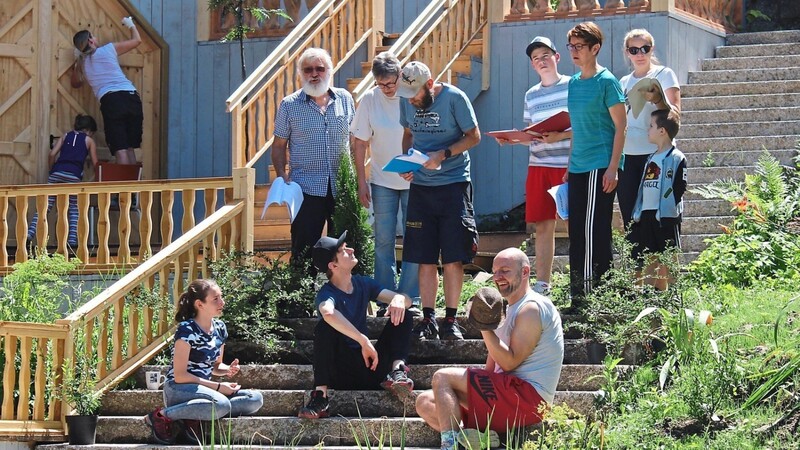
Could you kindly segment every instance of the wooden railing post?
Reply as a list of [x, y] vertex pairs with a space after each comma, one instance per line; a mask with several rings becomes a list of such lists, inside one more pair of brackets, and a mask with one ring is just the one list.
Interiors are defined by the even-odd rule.
[[676, 8], [675, 7], [675, 0], [650, 0], [651, 8], [651, 12], [674, 12]]
[[239, 234], [240, 238], [240, 242], [237, 246], [240, 251], [253, 252], [254, 230], [254, 224], [255, 220], [254, 215], [255, 168], [233, 168], [233, 196], [234, 200], [244, 200], [246, 206], [242, 212], [241, 227]]
[[243, 136], [245, 131], [244, 129], [243, 110], [241, 103], [240, 103], [235, 106], [231, 112], [232, 121], [231, 136], [232, 166], [234, 169], [244, 167], [247, 161], [245, 153]]
[[385, 31], [385, 0], [372, 0], [371, 11], [372, 14], [371, 21], [372, 34], [370, 38], [372, 43], [368, 47], [370, 62], [374, 57], [376, 48], [383, 45], [382, 38]]

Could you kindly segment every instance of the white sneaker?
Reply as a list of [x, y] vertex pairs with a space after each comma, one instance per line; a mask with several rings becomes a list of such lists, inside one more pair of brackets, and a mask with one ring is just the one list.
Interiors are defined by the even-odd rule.
[[551, 286], [546, 282], [542, 281], [538, 281], [532, 286], [533, 291], [542, 295], [549, 296], [550, 294]]
[[479, 450], [499, 448], [500, 446], [500, 442], [498, 434], [494, 430], [483, 431], [483, 432], [477, 429], [462, 429], [457, 436], [457, 441], [460, 446], [468, 450]]

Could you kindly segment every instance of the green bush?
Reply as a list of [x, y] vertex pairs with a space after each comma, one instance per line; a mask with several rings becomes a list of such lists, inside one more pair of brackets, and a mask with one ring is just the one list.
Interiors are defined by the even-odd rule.
[[353, 270], [353, 274], [372, 275], [374, 271], [374, 242], [372, 228], [369, 223], [368, 211], [360, 204], [358, 196], [358, 184], [352, 161], [349, 152], [344, 152], [341, 157], [337, 179], [337, 192], [333, 217], [334, 231], [333, 235], [338, 236], [344, 231], [348, 231], [347, 240], [348, 246], [354, 249], [359, 262]]
[[51, 323], [69, 313], [74, 307], [70, 296], [63, 292], [70, 286], [67, 280], [70, 273], [78, 268], [79, 262], [75, 259], [68, 261], [62, 254], [54, 254], [50, 255], [45, 252], [40, 252], [33, 258], [23, 262], [14, 264], [13, 271], [3, 279], [3, 284], [0, 288], [0, 321], [16, 321], [42, 323]]
[[692, 190], [706, 198], [720, 198], [731, 202], [737, 214], [731, 227], [723, 227], [724, 234], [708, 241], [709, 245], [689, 267], [693, 279], [700, 284], [729, 284], [746, 287], [760, 280], [773, 280], [780, 283], [800, 281], [800, 234], [797, 229], [800, 222], [800, 177], [796, 168], [784, 167], [766, 151], [757, 162], [755, 174], [746, 174], [744, 183], [738, 183], [731, 180], [713, 182], [709, 187]]

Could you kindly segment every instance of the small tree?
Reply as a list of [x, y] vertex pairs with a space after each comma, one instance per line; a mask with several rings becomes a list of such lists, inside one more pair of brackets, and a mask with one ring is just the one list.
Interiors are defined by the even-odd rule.
[[334, 235], [339, 236], [344, 230], [348, 231], [347, 241], [349, 246], [354, 249], [359, 262], [353, 272], [359, 274], [372, 275], [374, 271], [374, 242], [367, 210], [360, 204], [358, 196], [358, 184], [351, 157], [349, 152], [343, 152], [341, 156], [338, 174], [336, 182], [337, 190], [333, 219], [334, 229]]

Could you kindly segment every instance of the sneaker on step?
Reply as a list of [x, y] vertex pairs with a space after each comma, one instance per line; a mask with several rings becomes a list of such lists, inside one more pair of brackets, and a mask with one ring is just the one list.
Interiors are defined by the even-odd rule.
[[499, 436], [494, 430], [482, 431], [475, 429], [462, 429], [457, 435], [457, 441], [460, 446], [468, 450], [478, 450], [500, 448], [500, 443]]
[[154, 440], [161, 444], [172, 445], [175, 441], [175, 436], [174, 432], [173, 421], [163, 414], [163, 408], [157, 408], [157, 409], [148, 414], [144, 419], [145, 423], [151, 428]]
[[311, 397], [307, 405], [300, 409], [297, 417], [309, 419], [316, 419], [329, 417], [329, 403], [328, 399], [321, 390], [316, 390], [311, 393]]
[[545, 296], [549, 296], [550, 295], [551, 287], [549, 283], [542, 281], [538, 281], [532, 286], [532, 290], [535, 292]]
[[381, 383], [381, 387], [395, 394], [399, 399], [403, 400], [411, 396], [414, 386], [413, 380], [408, 377], [409, 368], [404, 364], [400, 364], [399, 368], [391, 371], [387, 375], [385, 380]]
[[439, 333], [439, 338], [443, 340], [463, 340], [462, 328], [457, 322], [455, 317], [447, 317], [442, 324]]
[[439, 329], [436, 321], [437, 320], [425, 317], [412, 329], [412, 336], [418, 340], [422, 341], [425, 340], [435, 340], [439, 339]]

